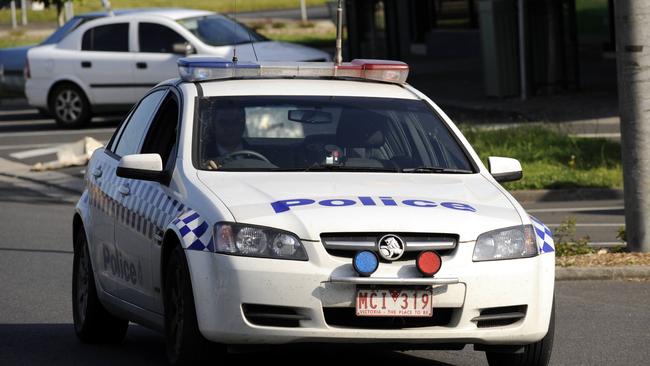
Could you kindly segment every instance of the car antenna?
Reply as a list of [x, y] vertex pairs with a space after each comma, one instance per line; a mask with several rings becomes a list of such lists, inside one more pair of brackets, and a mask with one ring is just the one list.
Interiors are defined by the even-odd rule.
[[114, 16], [114, 12], [113, 11], [109, 0], [101, 0], [102, 5], [105, 9], [109, 16], [113, 17]]
[[[236, 32], [237, 18], [237, 0], [234, 0], [234, 11], [233, 18], [234, 16], [233, 29], [233, 38]], [[238, 60], [238, 59], [236, 55], [237, 43], [235, 38], [235, 40], [233, 52], [232, 62], [237, 64]]]
[[246, 27], [249, 38], [251, 45], [255, 58], [256, 62], [260, 62], [259, 61], [255, 48], [254, 42], [252, 37], [252, 33], [250, 28]]
[[336, 15], [337, 24], [336, 25], [337, 29], [336, 30], [336, 47], [335, 62], [338, 67], [342, 64], [342, 29], [343, 17], [342, 15], [343, 11], [342, 4], [343, 0], [338, 0], [337, 10]]

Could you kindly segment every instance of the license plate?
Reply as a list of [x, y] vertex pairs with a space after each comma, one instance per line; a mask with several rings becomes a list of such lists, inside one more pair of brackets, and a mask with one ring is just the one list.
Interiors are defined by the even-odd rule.
[[433, 298], [430, 290], [398, 289], [358, 289], [356, 296], [356, 316], [379, 317], [431, 317]]

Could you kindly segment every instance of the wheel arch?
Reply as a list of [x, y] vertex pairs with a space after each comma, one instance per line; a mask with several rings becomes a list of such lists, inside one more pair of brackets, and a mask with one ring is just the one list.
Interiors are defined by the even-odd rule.
[[78, 236], [81, 228], [85, 233], [85, 227], [80, 213], [76, 211], [73, 217], [73, 249], [76, 253], [78, 244]]
[[67, 78], [63, 78], [65, 79], [60, 79], [54, 82], [50, 87], [47, 94], [47, 106], [49, 111], [51, 108], [51, 101], [53, 94], [54, 90], [60, 86], [63, 85], [69, 84], [73, 86], [78, 88], [83, 94], [83, 96], [88, 102], [91, 112], [93, 104], [91, 100], [89, 91], [79, 81]]
[[161, 251], [160, 276], [161, 288], [164, 288], [165, 284], [165, 274], [168, 262], [172, 252], [177, 247], [181, 247], [181, 241], [176, 232], [172, 229], [168, 229], [165, 233], [163, 237]]

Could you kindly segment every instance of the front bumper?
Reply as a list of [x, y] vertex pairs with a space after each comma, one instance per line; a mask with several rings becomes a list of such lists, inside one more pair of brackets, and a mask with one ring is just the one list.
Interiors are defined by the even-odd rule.
[[[434, 307], [432, 325], [403, 326], [398, 329], [379, 329], [357, 324], [351, 316], [349, 325], [339, 318], [336, 322], [326, 315], [340, 311], [353, 310], [357, 284], [331, 281], [337, 278], [356, 276], [350, 261], [329, 256], [320, 242], [303, 242], [309, 255], [309, 262], [238, 257], [194, 251], [186, 251], [190, 269], [200, 331], [208, 340], [229, 344], [279, 344], [308, 342], [425, 344], [433, 343], [526, 344], [541, 340], [548, 330], [554, 291], [554, 257], [552, 253], [524, 259], [472, 263], [473, 243], [461, 243], [452, 255], [443, 258], [443, 266], [435, 278], [448, 283], [433, 285]], [[244, 308], [250, 305], [289, 308], [300, 318], [291, 326], [270, 326], [255, 324], [245, 314]], [[501, 326], [479, 327], [473, 319], [480, 315], [482, 309], [525, 305], [525, 317], [511, 324]], [[414, 262], [396, 262], [391, 264], [382, 264], [372, 278], [410, 279], [422, 277], [416, 271]]]

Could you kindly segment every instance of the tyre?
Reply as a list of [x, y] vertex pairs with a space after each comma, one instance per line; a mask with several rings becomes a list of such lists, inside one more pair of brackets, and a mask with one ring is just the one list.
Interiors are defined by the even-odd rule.
[[80, 228], [76, 241], [73, 261], [72, 302], [74, 326], [76, 335], [84, 343], [118, 343], [123, 340], [128, 328], [128, 321], [115, 317], [104, 308], [98, 297], [88, 246], [84, 230]]
[[189, 271], [184, 253], [180, 247], [176, 247], [171, 254], [167, 266], [163, 293], [164, 299], [164, 311], [166, 352], [169, 363], [173, 365], [186, 365], [200, 363], [214, 358], [215, 352], [222, 350], [218, 345], [208, 341], [201, 334], [199, 330], [194, 299]]
[[49, 101], [49, 112], [54, 117], [57, 124], [62, 127], [67, 128], [78, 128], [88, 124], [91, 118], [90, 105], [83, 91], [75, 85], [67, 83], [56, 86], [51, 94]]
[[524, 346], [524, 352], [511, 354], [507, 353], [485, 352], [489, 365], [494, 366], [498, 365], [507, 366], [541, 366], [548, 365], [550, 360], [553, 345], [555, 321], [555, 300], [553, 303], [548, 331], [545, 337], [540, 341]]

